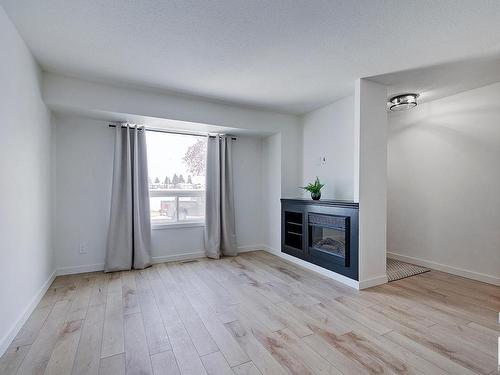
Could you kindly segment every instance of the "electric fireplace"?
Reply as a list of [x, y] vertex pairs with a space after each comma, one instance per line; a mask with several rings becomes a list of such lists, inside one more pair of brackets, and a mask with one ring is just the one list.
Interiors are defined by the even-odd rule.
[[282, 252], [304, 260], [354, 279], [358, 281], [358, 203], [347, 201], [340, 201], [328, 200], [312, 201], [308, 199], [282, 199]]

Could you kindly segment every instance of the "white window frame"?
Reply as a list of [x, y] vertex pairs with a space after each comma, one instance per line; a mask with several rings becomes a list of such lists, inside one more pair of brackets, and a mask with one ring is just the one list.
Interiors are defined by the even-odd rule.
[[179, 220], [179, 197], [200, 197], [205, 195], [205, 189], [150, 189], [149, 191], [150, 197], [175, 197], [176, 213], [176, 221], [170, 222], [165, 221], [163, 222], [156, 221], [151, 218], [152, 230], [177, 228], [186, 227], [198, 227], [205, 226], [205, 217], [201, 220]]

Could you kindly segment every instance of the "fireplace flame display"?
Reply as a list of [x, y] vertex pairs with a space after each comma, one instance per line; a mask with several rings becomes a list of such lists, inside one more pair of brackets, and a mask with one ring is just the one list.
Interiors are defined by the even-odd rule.
[[312, 249], [328, 255], [332, 256], [342, 263], [348, 261], [346, 258], [346, 251], [348, 251], [347, 241], [349, 224], [348, 223], [349, 218], [344, 216], [309, 213], [308, 217], [309, 233], [309, 245]]
[[345, 257], [345, 244], [342, 242], [338, 240], [328, 237], [326, 237], [313, 244], [313, 247], [319, 250], [330, 252], [342, 257]]

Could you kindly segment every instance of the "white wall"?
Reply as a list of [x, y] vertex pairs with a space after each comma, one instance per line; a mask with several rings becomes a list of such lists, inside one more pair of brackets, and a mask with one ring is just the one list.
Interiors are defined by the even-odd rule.
[[[281, 167], [281, 197], [286, 198], [296, 198], [302, 193], [300, 181], [302, 176], [302, 134], [301, 127], [291, 127], [278, 133], [280, 140], [279, 144], [281, 152], [281, 157], [280, 161]], [[274, 144], [272, 141], [270, 145]]]
[[359, 285], [361, 289], [387, 282], [386, 271], [386, 233], [387, 211], [387, 113], [386, 109], [387, 91], [385, 86], [365, 79], [358, 79], [355, 86], [354, 159], [354, 200], [359, 202]]
[[46, 103], [49, 107], [58, 110], [64, 109], [95, 116], [121, 114], [125, 120], [127, 115], [146, 116], [164, 119], [184, 121], [249, 130], [271, 134], [299, 127], [300, 123], [297, 116], [250, 108], [197, 98], [131, 87], [92, 82], [58, 75], [50, 73], [44, 73], [43, 80], [43, 96]]
[[[113, 157], [113, 133], [108, 127], [106, 122], [75, 116], [65, 115], [56, 117], [56, 180], [55, 243], [57, 266], [60, 272], [76, 272], [102, 268], [105, 252], [109, 214]], [[236, 226], [238, 246], [242, 249], [259, 247], [263, 242], [262, 209], [262, 142], [260, 138], [240, 136], [234, 146], [234, 173]], [[203, 227], [198, 227], [153, 230], [152, 235], [153, 258], [157, 261], [165, 261], [196, 257], [203, 255]], [[79, 246], [82, 242], [85, 246], [88, 254], [79, 254]]]
[[[63, 117], [55, 116], [54, 120], [56, 131], [56, 199], [54, 217], [54, 240], [57, 268], [78, 267], [94, 265], [94, 269], [101, 267], [104, 262], [104, 253], [106, 245], [109, 217], [113, 160], [114, 134], [107, 126], [107, 122], [91, 120], [77, 117]], [[81, 242], [86, 248], [88, 254], [79, 254], [79, 246]], [[87, 268], [74, 268], [66, 271], [87, 271]]]
[[[318, 109], [303, 116], [302, 122], [303, 126], [302, 142], [303, 146], [303, 172], [302, 181], [304, 185], [312, 181], [318, 176], [325, 185], [322, 191], [322, 198], [346, 200], [353, 200], [354, 126], [354, 97], [350, 96]], [[321, 157], [326, 157], [326, 163], [321, 163]], [[304, 196], [311, 196], [307, 192]]]
[[388, 251], [405, 257], [407, 261], [419, 262], [449, 272], [489, 282], [500, 284], [500, 83], [488, 86], [420, 105], [410, 111], [391, 114], [389, 118], [388, 162]]
[[1, 84], [0, 97], [0, 176], [0, 302], [0, 356], [13, 338], [36, 303], [37, 298], [50, 281], [54, 270], [51, 237], [51, 169], [50, 165], [51, 153], [51, 129], [50, 114], [41, 99], [40, 86], [40, 70], [29, 51], [0, 6], [0, 43], [1, 49], [0, 80]]
[[263, 139], [262, 151], [262, 201], [263, 213], [262, 217], [263, 221], [263, 243], [272, 251], [277, 253], [281, 252], [281, 204], [280, 199], [282, 196], [282, 181], [281, 177], [282, 173], [281, 152], [282, 145], [280, 133]]
[[235, 203], [237, 241], [240, 248], [245, 248], [263, 245], [263, 229], [262, 219], [264, 207], [262, 203], [263, 199], [262, 179], [263, 177], [263, 140], [260, 138], [256, 138], [240, 136], [234, 145], [233, 152], [233, 172]]

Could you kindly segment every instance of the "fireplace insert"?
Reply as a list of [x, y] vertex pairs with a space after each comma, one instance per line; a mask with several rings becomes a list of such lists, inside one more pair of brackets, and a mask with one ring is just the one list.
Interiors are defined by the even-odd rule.
[[349, 217], [343, 216], [330, 215], [313, 213], [309, 213], [308, 217], [309, 235], [309, 251], [313, 254], [317, 252], [326, 256], [330, 256], [332, 261], [349, 267]]

